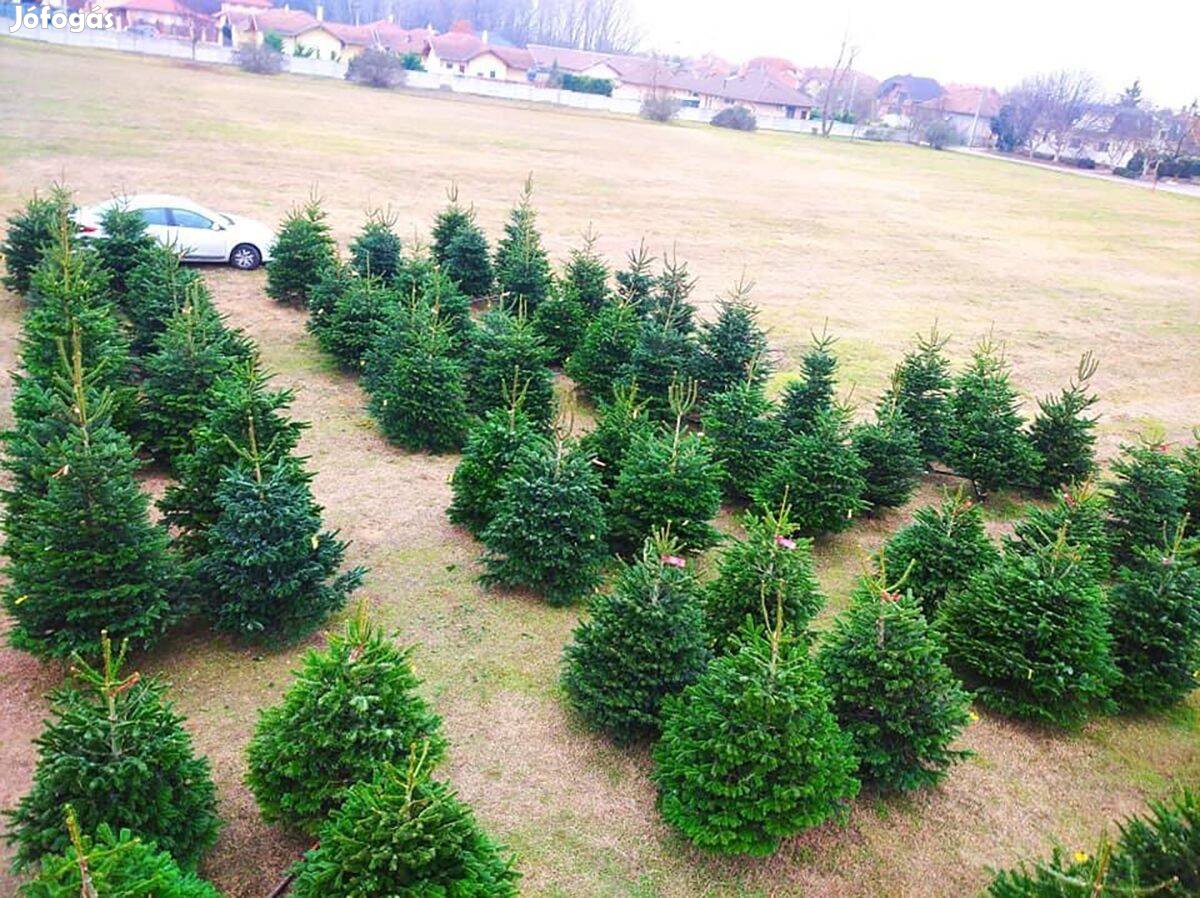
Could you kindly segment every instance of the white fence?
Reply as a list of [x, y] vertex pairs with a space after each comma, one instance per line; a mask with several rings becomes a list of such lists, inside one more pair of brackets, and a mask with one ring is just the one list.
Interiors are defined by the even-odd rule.
[[[625, 115], [638, 115], [640, 107], [639, 100], [575, 92], [526, 83], [518, 83], [471, 77], [449, 73], [408, 72], [405, 85], [409, 89], [443, 91], [522, 102], [546, 104]], [[19, 29], [13, 37], [67, 46], [95, 48], [191, 60], [210, 64], [233, 65], [233, 49], [211, 43], [135, 35], [125, 31], [85, 30], [74, 34], [64, 29]], [[346, 62], [288, 56], [285, 63], [287, 72], [308, 76], [340, 79], [346, 77]], [[820, 134], [819, 121], [767, 116], [759, 116], [758, 129], [793, 133]], [[903, 132], [892, 132], [835, 122], [832, 131], [833, 136], [884, 140], [903, 139]], [[707, 123], [717, 110], [683, 107], [677, 117], [683, 121]], [[8, 35], [13, 19], [0, 17], [0, 35]]]

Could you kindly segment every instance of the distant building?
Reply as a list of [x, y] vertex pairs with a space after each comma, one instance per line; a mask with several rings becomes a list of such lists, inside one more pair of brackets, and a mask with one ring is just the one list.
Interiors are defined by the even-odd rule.
[[96, 7], [111, 12], [116, 30], [127, 30], [136, 26], [152, 28], [164, 36], [203, 40], [212, 40], [215, 35], [216, 27], [213, 18], [198, 11], [178, 0], [113, 0], [107, 3], [96, 4]]
[[968, 146], [988, 146], [991, 141], [990, 120], [1000, 111], [1001, 99], [997, 91], [988, 87], [951, 85], [939, 96], [918, 105], [925, 121], [942, 120], [953, 126], [964, 144]]
[[922, 105], [943, 95], [946, 91], [935, 79], [907, 74], [893, 76], [882, 82], [876, 93], [877, 114], [884, 123], [892, 127], [908, 127], [912, 122], [914, 115]]
[[426, 65], [427, 71], [504, 81], [527, 81], [529, 72], [534, 68], [534, 57], [528, 49], [491, 45], [486, 40], [486, 31], [482, 37], [459, 31], [433, 36], [429, 39], [429, 49]]

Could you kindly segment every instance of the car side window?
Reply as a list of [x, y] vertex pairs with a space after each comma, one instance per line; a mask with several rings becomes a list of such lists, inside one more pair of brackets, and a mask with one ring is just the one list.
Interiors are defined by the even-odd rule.
[[170, 226], [166, 208], [144, 208], [139, 211], [146, 225], [151, 226], [155, 225], [162, 226]]
[[203, 229], [207, 230], [212, 228], [213, 222], [204, 216], [191, 211], [178, 209], [172, 209], [172, 215], [176, 226], [187, 228]]

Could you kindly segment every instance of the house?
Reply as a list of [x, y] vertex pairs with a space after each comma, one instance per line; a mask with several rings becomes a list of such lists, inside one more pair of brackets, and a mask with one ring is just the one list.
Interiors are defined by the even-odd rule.
[[942, 95], [918, 104], [922, 117], [927, 120], [942, 120], [952, 125], [964, 144], [968, 146], [988, 146], [991, 139], [990, 121], [1000, 111], [1001, 99], [997, 91], [989, 87], [950, 85]]
[[316, 16], [306, 11], [283, 8], [268, 8], [251, 12], [224, 9], [218, 16], [222, 43], [229, 46], [261, 45], [268, 34], [277, 35], [281, 41], [284, 54], [334, 60], [342, 59], [344, 55], [356, 55], [362, 48], [348, 48], [323, 20], [323, 8], [318, 5]]
[[534, 66], [539, 73], [548, 73], [555, 70], [574, 74], [583, 75], [588, 68], [609, 58], [613, 54], [536, 44], [528, 44], [526, 48], [531, 54]]
[[814, 66], [805, 68], [798, 73], [797, 88], [814, 99], [820, 108], [824, 108], [825, 94], [829, 89], [831, 80], [836, 76], [837, 85], [830, 103], [831, 114], [839, 116], [851, 115], [856, 122], [874, 119], [876, 112], [875, 98], [881, 83], [872, 76], [855, 69], [835, 71], [829, 67]]
[[906, 127], [911, 124], [914, 113], [920, 105], [939, 97], [946, 92], [935, 79], [907, 74], [893, 76], [885, 80], [879, 87], [876, 93], [877, 112], [882, 121], [892, 127]]
[[406, 29], [388, 20], [380, 20], [370, 24], [374, 31], [378, 46], [400, 56], [413, 55], [420, 57], [423, 63], [427, 60], [430, 48], [430, 41], [435, 32], [429, 27], [424, 28]]
[[1065, 143], [1049, 134], [1042, 134], [1034, 142], [1033, 153], [1070, 162], [1086, 160], [1108, 167], [1123, 167], [1138, 150], [1145, 150], [1160, 141], [1161, 133], [1152, 110], [1116, 104], [1093, 104], [1083, 113], [1067, 135]]
[[747, 107], [753, 111], [757, 117], [772, 117], [803, 120], [810, 118], [817, 103], [811, 96], [777, 78], [764, 69], [752, 69], [737, 77], [701, 79], [692, 85], [692, 89], [701, 97], [701, 108], [720, 109], [736, 105]]
[[528, 49], [491, 45], [486, 42], [486, 31], [482, 37], [459, 31], [432, 36], [429, 40], [429, 48], [426, 65], [428, 71], [495, 80], [523, 82], [528, 80], [528, 74], [534, 67], [534, 57]]
[[125, 30], [134, 26], [149, 26], [157, 30], [160, 34], [183, 38], [210, 39], [215, 32], [215, 25], [212, 18], [196, 11], [179, 0], [113, 0], [96, 6], [112, 14], [116, 30]]

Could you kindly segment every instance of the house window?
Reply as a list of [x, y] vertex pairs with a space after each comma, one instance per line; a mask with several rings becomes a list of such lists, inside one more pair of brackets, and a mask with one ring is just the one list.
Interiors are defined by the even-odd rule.
[[495, 79], [496, 77], [496, 71], [494, 70], [490, 70], [489, 75], [490, 79]]
[[448, 61], [443, 62], [445, 69], [449, 70], [453, 69], [453, 64]]
[[1102, 152], [1108, 152], [1110, 146], [1108, 141], [1101, 141], [1097, 146], [1097, 151]]
[[460, 64], [458, 68], [459, 73], [461, 73], [465, 74], [466, 69], [465, 64]]

